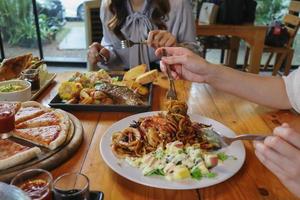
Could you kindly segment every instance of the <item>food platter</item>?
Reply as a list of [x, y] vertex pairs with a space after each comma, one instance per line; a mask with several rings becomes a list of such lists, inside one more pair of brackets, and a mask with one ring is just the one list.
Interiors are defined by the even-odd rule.
[[152, 95], [153, 85], [149, 84], [148, 88], [149, 90], [149, 94], [146, 101], [145, 105], [123, 105], [111, 104], [107, 105], [95, 104], [67, 104], [63, 102], [59, 96], [60, 95], [57, 95], [53, 98], [49, 104], [49, 106], [53, 107], [54, 108], [58, 108], [69, 111], [91, 111], [112, 112], [134, 112], [136, 113], [150, 111], [152, 107]]
[[[67, 139], [61, 146], [54, 150], [50, 150], [41, 146], [40, 148], [42, 152], [38, 157], [33, 159], [28, 162], [6, 169], [0, 171], [0, 181], [8, 182], [17, 174], [26, 169], [35, 168], [42, 168], [48, 170], [50, 170], [58, 166], [65, 161], [70, 158], [79, 147], [83, 139], [83, 129], [81, 124], [79, 120], [72, 114], [68, 113], [69, 118], [71, 123]], [[29, 142], [15, 138], [10, 137], [9, 139], [18, 142], [23, 145], [32, 146]]]
[[[133, 89], [128, 87], [125, 83], [132, 85], [134, 81], [129, 82], [127, 79], [126, 82], [122, 82], [125, 76], [123, 72], [107, 72], [103, 70], [99, 70], [98, 72], [91, 72], [82, 74], [78, 72], [74, 73], [72, 78], [61, 83], [57, 94], [48, 105], [54, 108], [58, 108], [69, 111], [90, 111], [113, 112], [134, 112], [136, 113], [150, 111], [152, 106], [153, 83], [149, 83], [144, 85], [137, 84], [147, 92], [142, 95], [139, 93], [137, 88]], [[107, 98], [109, 98], [111, 102], [102, 102], [104, 98], [100, 100], [92, 95], [98, 92]], [[132, 101], [128, 103], [125, 99], [129, 100], [132, 99]], [[103, 90], [101, 90], [102, 85], [105, 85]], [[68, 100], [64, 99], [68, 95]], [[100, 86], [97, 90], [97, 85]], [[96, 79], [98, 81], [91, 81]], [[90, 101], [86, 99], [93, 99]], [[134, 101], [136, 99], [140, 102]]]
[[[224, 162], [212, 169], [212, 171], [219, 175], [211, 179], [200, 179], [202, 180], [185, 179], [178, 181], [169, 181], [163, 178], [164, 177], [154, 176], [148, 177], [144, 176], [140, 170], [131, 166], [126, 162], [117, 158], [113, 153], [111, 148], [111, 144], [112, 138], [113, 133], [117, 132], [129, 126], [132, 122], [137, 120], [142, 117], [157, 115], [160, 112], [147, 112], [130, 116], [119, 121], [114, 124], [106, 131], [101, 140], [100, 145], [100, 152], [103, 159], [110, 168], [120, 175], [134, 182], [147, 186], [166, 189], [183, 190], [200, 188], [204, 188], [210, 186], [220, 183], [228, 179], [238, 172], [242, 166], [245, 160], [245, 149], [243, 143], [239, 141], [234, 143], [230, 146], [221, 150], [227, 154], [233, 156], [237, 159], [232, 159], [224, 161]], [[189, 114], [191, 120], [197, 122], [206, 124], [210, 124], [216, 131], [226, 136], [233, 137], [235, 136], [235, 133], [230, 129], [221, 123], [209, 118], [194, 114]]]

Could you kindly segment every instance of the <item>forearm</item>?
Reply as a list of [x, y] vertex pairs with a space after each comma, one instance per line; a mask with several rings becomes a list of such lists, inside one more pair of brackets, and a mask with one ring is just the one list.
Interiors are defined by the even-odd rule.
[[267, 77], [262, 77], [258, 75], [247, 73], [241, 72], [224, 66], [212, 65], [211, 67], [212, 71], [208, 77], [207, 82], [211, 85], [216, 88], [259, 104], [275, 108], [282, 109], [288, 109], [292, 107], [289, 101], [286, 91], [285, 85], [283, 79], [280, 77], [273, 77], [275, 76]]

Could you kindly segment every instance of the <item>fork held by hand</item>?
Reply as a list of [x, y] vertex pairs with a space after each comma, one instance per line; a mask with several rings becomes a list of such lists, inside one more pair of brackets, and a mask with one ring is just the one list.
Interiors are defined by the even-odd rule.
[[129, 48], [135, 45], [140, 44], [147, 44], [147, 40], [139, 42], [134, 42], [130, 40], [122, 40], [121, 43], [121, 47], [122, 49], [127, 48]]
[[[167, 65], [166, 64], [167, 77], [168, 75], [169, 83], [169, 88], [166, 95], [167, 99], [173, 100], [177, 100], [177, 96], [174, 80], [171, 73], [170, 67]], [[162, 56], [167, 56], [167, 51], [164, 49], [162, 49]]]

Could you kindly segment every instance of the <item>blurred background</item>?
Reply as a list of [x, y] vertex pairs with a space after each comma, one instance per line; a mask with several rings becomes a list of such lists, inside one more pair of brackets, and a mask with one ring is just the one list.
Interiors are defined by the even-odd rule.
[[[84, 64], [86, 61], [86, 41], [84, 15], [84, 0], [0, 0], [0, 28], [3, 46], [0, 59], [17, 55], [28, 52], [33, 52], [35, 56], [40, 56], [40, 48], [42, 48], [43, 56], [44, 60], [49, 62], [72, 63], [79, 63]], [[287, 12], [287, 7], [289, 4], [290, 0], [258, 0], [256, 16], [256, 24], [262, 25], [266, 25], [276, 19], [281, 20], [283, 15]], [[300, 65], [300, 40], [299, 33], [294, 43], [296, 52], [293, 61], [293, 65]], [[220, 53], [216, 50], [212, 50], [208, 52], [207, 57], [210, 61], [218, 63]], [[38, 17], [38, 22], [40, 30], [40, 36], [42, 44], [39, 48], [37, 37], [35, 15]], [[243, 63], [244, 50], [244, 46], [242, 42], [238, 64]], [[196, 0], [192, 0], [195, 5], [202, 1]], [[34, 3], [36, 6], [36, 13], [34, 7]]]

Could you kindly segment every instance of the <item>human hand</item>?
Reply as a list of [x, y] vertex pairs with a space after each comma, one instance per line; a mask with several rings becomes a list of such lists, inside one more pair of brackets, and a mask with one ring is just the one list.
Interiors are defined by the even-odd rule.
[[[93, 66], [97, 64], [97, 62], [107, 62], [109, 59], [110, 55], [109, 50], [100, 45], [98, 42], [94, 42], [89, 46], [88, 53], [88, 62]], [[99, 53], [103, 55], [101, 57], [99, 54]]]
[[263, 142], [255, 142], [254, 145], [255, 149], [255, 153], [258, 158], [269, 170], [273, 172], [286, 187], [294, 194], [298, 197], [300, 197], [300, 160], [300, 133], [296, 132], [294, 129], [290, 128], [288, 124], [285, 123], [280, 126], [274, 129], [273, 136], [268, 136]]
[[164, 47], [168, 47], [175, 46], [176, 44], [176, 40], [175, 36], [173, 36], [170, 32], [163, 30], [154, 30], [149, 32], [147, 42], [151, 47], [155, 48]]
[[207, 78], [215, 67], [215, 65], [212, 65], [206, 61], [206, 60], [199, 56], [195, 54], [191, 51], [185, 48], [177, 47], [164, 47], [166, 48], [161, 48], [157, 49], [155, 53], [158, 58], [162, 56], [162, 49], [166, 50], [168, 54], [168, 57], [162, 57], [161, 61], [160, 64], [161, 69], [165, 74], [166, 72], [166, 64], [170, 66], [172, 76], [176, 79], [183, 79], [191, 81], [200, 82], [206, 82]]

